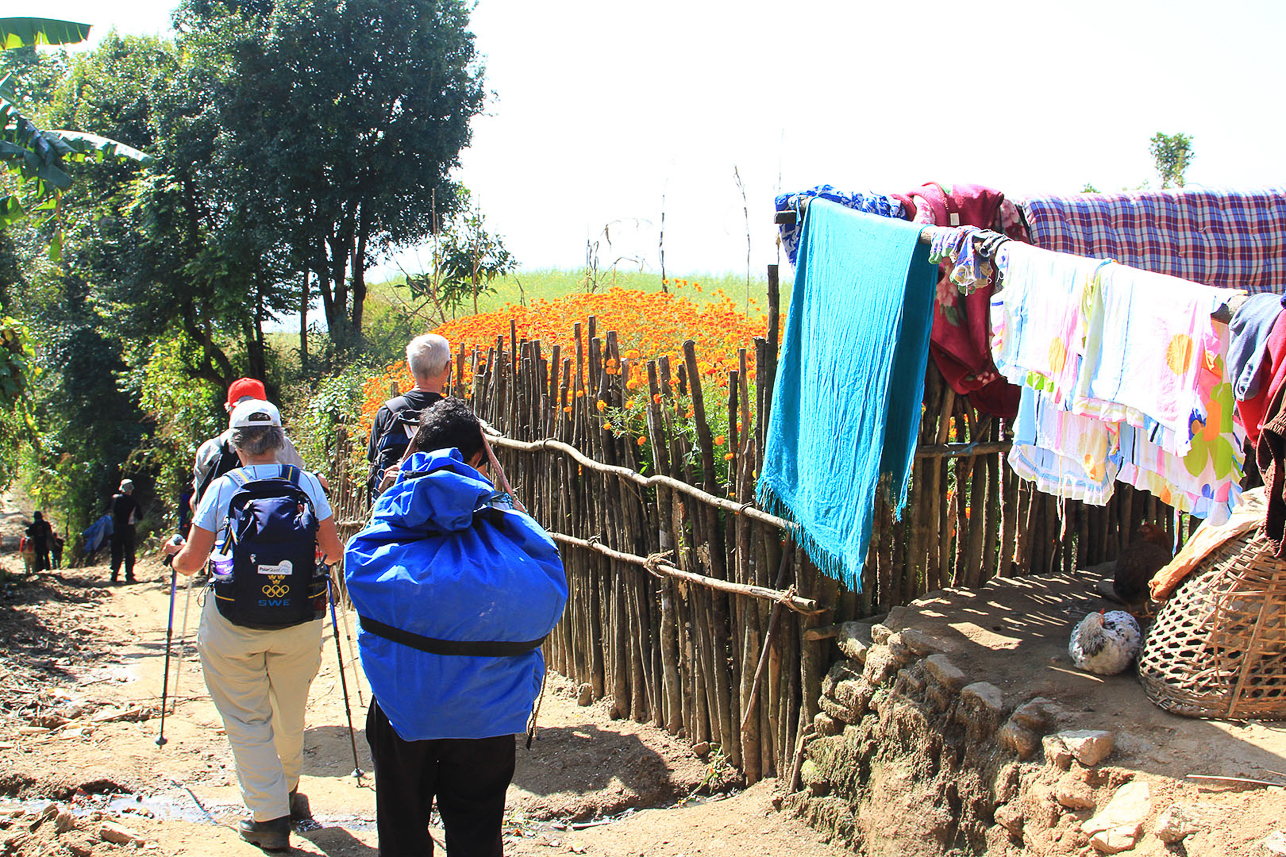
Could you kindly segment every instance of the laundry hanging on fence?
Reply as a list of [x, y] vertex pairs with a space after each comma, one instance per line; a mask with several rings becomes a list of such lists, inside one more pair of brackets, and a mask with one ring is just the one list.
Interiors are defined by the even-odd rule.
[[1229, 377], [1234, 386], [1234, 397], [1239, 402], [1252, 398], [1260, 391], [1260, 367], [1263, 361], [1268, 338], [1276, 321], [1283, 311], [1283, 297], [1275, 294], [1257, 294], [1249, 297], [1237, 310], [1229, 324], [1230, 338], [1228, 361], [1229, 367]]
[[[948, 384], [960, 395], [967, 395], [976, 409], [1008, 419], [1015, 415], [1018, 405], [1018, 389], [1000, 376], [992, 359], [989, 346], [990, 332], [989, 305], [993, 284], [988, 272], [990, 261], [973, 254], [966, 238], [954, 247], [937, 247], [948, 253], [931, 253], [931, 261], [942, 262], [936, 290], [930, 349], [935, 362]], [[906, 195], [913, 222], [946, 227], [1001, 228], [1004, 194], [991, 188], [970, 184], [927, 183]]]
[[803, 211], [806, 204], [816, 198], [825, 199], [854, 210], [889, 218], [907, 219], [903, 201], [897, 196], [859, 191], [840, 191], [827, 183], [804, 191], [777, 195], [775, 199], [776, 212], [795, 211], [797, 216], [794, 222], [779, 225], [779, 230], [781, 245], [792, 265], [796, 264], [804, 219]]
[[819, 568], [858, 592], [872, 526], [876, 488], [882, 477], [890, 481], [890, 497], [899, 513], [904, 504], [920, 423], [936, 268], [928, 262], [928, 247], [917, 241], [920, 229], [902, 221], [859, 213], [820, 198], [808, 205], [775, 388], [762, 473], [756, 490], [762, 506], [798, 525], [801, 542]]
[[992, 300], [994, 356], [1002, 374], [1025, 385], [1009, 461], [1018, 474], [1046, 493], [1103, 505], [1111, 498], [1113, 479], [1147, 490], [1178, 509], [1217, 522], [1226, 519], [1240, 492], [1245, 434], [1235, 415], [1231, 381], [1225, 379], [1228, 339], [1226, 326], [1212, 321], [1211, 313], [1239, 292], [1221, 290], [1116, 264], [1051, 252], [1010, 243], [996, 254], [1004, 288]]
[[1032, 243], [1045, 249], [1101, 259], [1113, 259], [1122, 264], [1215, 287], [1243, 289], [1251, 293], [1286, 291], [1286, 189], [1276, 188], [1245, 192], [1187, 188], [1179, 190], [1136, 191], [1117, 194], [1080, 194], [1031, 197], [1019, 202]]

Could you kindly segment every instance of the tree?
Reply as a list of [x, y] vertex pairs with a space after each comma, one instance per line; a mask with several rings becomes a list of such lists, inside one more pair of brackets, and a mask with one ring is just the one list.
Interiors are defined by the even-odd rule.
[[1164, 189], [1172, 186], [1182, 188], [1185, 184], [1184, 174], [1194, 155], [1191, 136], [1181, 133], [1170, 135], [1158, 132], [1151, 137], [1149, 150], [1153, 158]]
[[472, 204], [468, 190], [461, 188], [458, 195], [459, 211], [440, 228], [434, 242], [432, 271], [421, 274], [406, 274], [405, 285], [414, 297], [434, 304], [438, 320], [442, 322], [455, 315], [467, 300], [471, 299], [474, 313], [478, 312], [477, 297], [490, 289], [493, 281], [516, 270], [517, 262], [504, 245], [502, 237], [488, 232], [485, 227], [485, 218], [480, 209]]
[[200, 0], [187, 0], [175, 19], [183, 44], [225, 41], [231, 50], [222, 118], [233, 143], [232, 161], [238, 165], [242, 204], [259, 223], [269, 219], [279, 225], [292, 267], [315, 279], [332, 339], [346, 346], [361, 339], [366, 273], [371, 260], [398, 248], [421, 243], [435, 232], [437, 215], [454, 211], [457, 185], [448, 178], [470, 136], [469, 122], [483, 107], [482, 71], [468, 26], [469, 6], [461, 0], [287, 0], [262, 13]]

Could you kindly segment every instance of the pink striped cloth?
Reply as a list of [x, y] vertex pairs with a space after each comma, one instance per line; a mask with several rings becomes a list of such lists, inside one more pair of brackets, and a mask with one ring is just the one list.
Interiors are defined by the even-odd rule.
[[1044, 249], [1094, 258], [1110, 259], [1131, 266], [1216, 287], [1244, 289], [1251, 293], [1286, 293], [1286, 188], [1240, 192], [1211, 189], [1192, 189], [1030, 197], [1019, 203], [1032, 243]]

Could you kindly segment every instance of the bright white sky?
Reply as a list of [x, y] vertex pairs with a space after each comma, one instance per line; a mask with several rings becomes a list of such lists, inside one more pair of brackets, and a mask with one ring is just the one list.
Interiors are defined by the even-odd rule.
[[[1039, 191], [1073, 192], [1088, 181], [1104, 191], [1157, 183], [1147, 146], [1153, 132], [1185, 132], [1195, 139], [1189, 184], [1246, 188], [1286, 184], [1285, 64], [1280, 62], [1280, 40], [1286, 32], [1286, 4], [1276, 0], [1086, 0], [1074, 3], [827, 0], [648, 0], [480, 0], [472, 20], [493, 97], [458, 174], [525, 269], [584, 266], [588, 241], [600, 240], [608, 223], [613, 244], [597, 251], [602, 267], [621, 256], [656, 271], [658, 227], [664, 209], [666, 269], [679, 275], [746, 270], [746, 221], [733, 167], [744, 181], [750, 214], [752, 272], [777, 259], [771, 205], [774, 194], [827, 182], [843, 189], [905, 191], [928, 181], [980, 183], [1016, 196]], [[58, 15], [128, 32], [160, 32], [168, 28], [169, 0], [63, 0]]]

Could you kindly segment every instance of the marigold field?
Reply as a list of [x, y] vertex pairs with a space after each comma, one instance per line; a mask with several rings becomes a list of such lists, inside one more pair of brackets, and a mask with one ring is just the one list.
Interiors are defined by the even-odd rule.
[[[748, 381], [755, 378], [753, 339], [766, 336], [767, 320], [752, 300], [748, 315], [720, 290], [698, 302], [683, 296], [683, 291], [701, 291], [701, 284], [675, 279], [673, 292], [649, 292], [614, 287], [604, 292], [575, 294], [551, 300], [536, 300], [526, 305], [510, 305], [497, 311], [454, 319], [432, 331], [446, 337], [456, 353], [462, 344], [468, 356], [477, 348], [485, 354], [501, 335], [508, 341], [512, 319], [519, 339], [540, 340], [547, 355], [554, 345], [560, 345], [565, 356], [574, 353], [574, 325], [595, 317], [598, 337], [615, 330], [624, 366], [607, 365], [608, 371], [628, 371], [624, 384], [633, 393], [625, 409], [602, 414], [607, 421], [615, 419], [623, 433], [647, 398], [646, 361], [668, 355], [673, 366], [682, 361], [683, 342], [694, 340], [704, 389], [727, 388], [728, 372], [738, 367], [738, 349], [748, 349]], [[399, 361], [365, 383], [361, 420], [368, 433], [376, 411], [395, 388], [401, 393], [414, 385], [404, 362]], [[463, 380], [467, 389], [471, 382], [471, 359], [466, 359]]]

